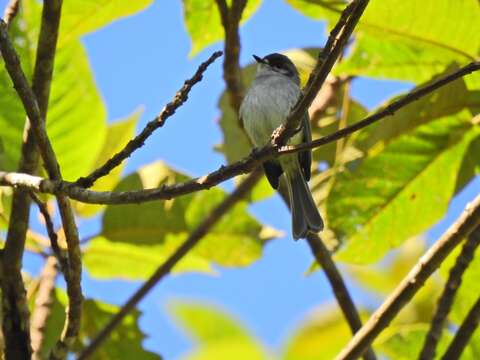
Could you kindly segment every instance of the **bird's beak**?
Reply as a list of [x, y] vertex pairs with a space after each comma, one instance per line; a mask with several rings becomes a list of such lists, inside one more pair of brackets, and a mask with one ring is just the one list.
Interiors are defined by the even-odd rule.
[[256, 55], [252, 55], [256, 62], [258, 63], [262, 63], [262, 64], [266, 62], [260, 57]]

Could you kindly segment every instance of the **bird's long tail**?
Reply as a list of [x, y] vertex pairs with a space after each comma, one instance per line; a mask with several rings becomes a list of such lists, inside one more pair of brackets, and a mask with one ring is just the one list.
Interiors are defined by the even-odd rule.
[[318, 232], [322, 230], [324, 226], [323, 221], [316, 206], [307, 183], [303, 175], [302, 171], [286, 172], [286, 179], [292, 216], [292, 230], [294, 239], [305, 238], [308, 231]]

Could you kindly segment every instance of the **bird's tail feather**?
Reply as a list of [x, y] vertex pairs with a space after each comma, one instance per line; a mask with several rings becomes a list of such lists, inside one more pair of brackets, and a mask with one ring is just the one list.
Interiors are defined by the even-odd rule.
[[323, 221], [316, 206], [307, 183], [305, 180], [301, 171], [291, 172], [286, 174], [287, 185], [292, 216], [292, 230], [294, 239], [305, 238], [308, 231], [318, 232], [322, 230], [324, 226]]

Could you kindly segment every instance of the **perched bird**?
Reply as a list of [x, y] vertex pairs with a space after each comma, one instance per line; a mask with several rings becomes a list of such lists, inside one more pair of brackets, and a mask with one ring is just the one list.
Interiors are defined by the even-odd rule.
[[[263, 58], [253, 55], [258, 64], [256, 76], [243, 101], [240, 108], [240, 117], [247, 133], [255, 147], [262, 147], [270, 142], [273, 131], [279, 126], [284, 123], [291, 109], [296, 103], [301, 93], [299, 73], [292, 61], [285, 55], [274, 53]], [[311, 150], [285, 155], [273, 160], [266, 161], [263, 165], [266, 176], [273, 188], [278, 189], [280, 176], [284, 174], [287, 186], [292, 218], [292, 231], [294, 239], [305, 238], [308, 231], [317, 232], [323, 230], [323, 221], [319, 213], [307, 184], [311, 174]], [[304, 115], [301, 130], [288, 141], [290, 145], [311, 141], [311, 132], [308, 114]]]

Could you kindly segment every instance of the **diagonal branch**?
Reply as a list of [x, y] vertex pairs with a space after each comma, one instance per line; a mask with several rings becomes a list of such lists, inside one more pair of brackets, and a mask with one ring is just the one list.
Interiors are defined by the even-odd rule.
[[3, 18], [4, 22], [8, 25], [10, 24], [17, 14], [19, 9], [20, 4], [20, 0], [10, 0], [8, 4], [6, 6], [4, 12]]
[[[239, 27], [241, 18], [247, 2], [246, 0], [233, 0], [230, 9], [225, 0], [216, 0], [225, 34], [225, 56], [223, 66], [223, 76], [225, 81], [231, 107], [238, 114], [244, 95], [244, 86], [242, 81], [241, 70], [239, 64], [240, 46]], [[240, 121], [239, 122], [240, 127], [243, 127]]]
[[203, 62], [198, 68], [193, 77], [185, 81], [184, 85], [175, 95], [172, 101], [165, 106], [159, 115], [149, 122], [142, 131], [133, 139], [129, 141], [125, 147], [111, 158], [103, 165], [94, 171], [89, 175], [78, 179], [75, 184], [81, 187], [89, 188], [100, 178], [107, 175], [113, 169], [118, 166], [136, 150], [143, 146], [148, 137], [157, 129], [163, 126], [168, 118], [174, 114], [177, 109], [187, 101], [189, 93], [193, 86], [203, 79], [203, 74], [206, 70], [216, 59], [223, 54], [219, 51], [212, 54], [207, 61]]
[[480, 322], [480, 297], [479, 297], [467, 315], [454, 337], [451, 343], [442, 357], [442, 360], [455, 360], [459, 359], [463, 352], [465, 348], [478, 326]]
[[262, 171], [258, 168], [253, 172], [229, 195], [214, 209], [210, 213], [192, 232], [182, 245], [161, 265], [157, 269], [154, 273], [130, 298], [122, 307], [120, 310], [81, 353], [77, 360], [87, 359], [106, 339], [110, 334], [121, 322], [127, 314], [135, 308], [135, 307], [152, 288], [169, 273], [178, 262], [194, 248], [198, 243], [228, 211], [250, 191], [262, 176]]
[[[346, 319], [353, 334], [355, 334], [362, 326], [361, 320], [352, 298], [351, 297], [340, 273], [333, 260], [329, 251], [324, 244], [320, 237], [316, 234], [310, 232], [307, 236], [307, 241], [315, 258], [320, 266], [324, 271], [340, 307]], [[370, 347], [364, 355], [364, 360], [373, 360], [377, 358]]]
[[474, 229], [480, 224], [480, 195], [478, 195], [465, 209], [461, 216], [457, 219], [435, 244], [424, 254], [397, 287], [378, 309], [374, 312], [368, 320], [336, 358], [336, 360], [352, 360], [358, 358], [398, 313], [411, 299], [422, 286], [427, 279], [433, 274], [453, 249]]
[[462, 248], [461, 252], [458, 256], [454, 265], [450, 271], [449, 277], [446, 283], [442, 294], [439, 299], [436, 311], [432, 319], [430, 328], [425, 340], [419, 359], [424, 360], [435, 359], [436, 347], [441, 337], [441, 333], [445, 324], [448, 315], [454, 302], [455, 296], [461, 284], [463, 274], [473, 259], [476, 248], [480, 245], [480, 227], [477, 227], [470, 235]]

